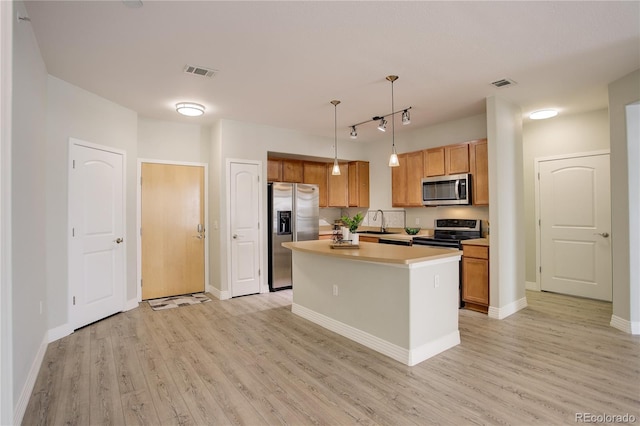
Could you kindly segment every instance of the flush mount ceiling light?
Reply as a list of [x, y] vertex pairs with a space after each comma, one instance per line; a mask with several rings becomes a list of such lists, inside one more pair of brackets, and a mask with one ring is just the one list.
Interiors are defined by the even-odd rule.
[[553, 109], [543, 109], [545, 110], [540, 110], [532, 112], [529, 116], [532, 119], [536, 120], [541, 119], [545, 119], [554, 117], [558, 115], [558, 111]]
[[340, 168], [337, 157], [337, 106], [342, 101], [336, 100], [332, 100], [331, 102], [334, 106], [334, 162], [332, 170], [332, 175], [341, 175]]
[[204, 106], [196, 103], [184, 102], [176, 104], [176, 111], [181, 114], [187, 116], [195, 117], [196, 116], [200, 116], [204, 114], [205, 108]]

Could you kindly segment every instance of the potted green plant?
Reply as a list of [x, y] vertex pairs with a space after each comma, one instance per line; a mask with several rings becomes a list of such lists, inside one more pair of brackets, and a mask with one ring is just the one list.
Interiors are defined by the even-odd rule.
[[[357, 234], [355, 233], [362, 222], [364, 218], [363, 213], [359, 212], [352, 217], [350, 217], [347, 215], [342, 216], [341, 219], [342, 222], [349, 231], [351, 238], [352, 244], [358, 244], [359, 239]], [[350, 239], [347, 237], [343, 239]]]

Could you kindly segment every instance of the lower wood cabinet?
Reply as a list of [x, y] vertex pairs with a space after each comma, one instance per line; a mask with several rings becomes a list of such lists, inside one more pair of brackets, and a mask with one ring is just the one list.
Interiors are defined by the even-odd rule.
[[366, 236], [361, 235], [359, 238], [359, 241], [362, 242], [368, 242], [377, 243], [379, 242], [379, 238], [378, 237]]
[[487, 313], [489, 305], [489, 246], [463, 245], [462, 270], [463, 277], [462, 288], [462, 298], [465, 303], [465, 308], [482, 312]]

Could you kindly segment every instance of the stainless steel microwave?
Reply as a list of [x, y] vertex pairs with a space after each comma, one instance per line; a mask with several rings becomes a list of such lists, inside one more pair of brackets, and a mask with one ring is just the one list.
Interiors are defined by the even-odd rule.
[[467, 205], [471, 204], [471, 174], [459, 174], [457, 175], [452, 175], [424, 178], [422, 180], [422, 197], [423, 205], [428, 206], [459, 205]]

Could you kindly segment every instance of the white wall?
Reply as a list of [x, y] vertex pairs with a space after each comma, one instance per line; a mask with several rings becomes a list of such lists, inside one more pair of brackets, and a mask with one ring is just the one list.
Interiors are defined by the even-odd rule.
[[522, 130], [522, 113], [520, 108], [496, 97], [489, 97], [487, 101], [487, 122], [489, 167], [490, 217], [491, 226], [490, 241], [490, 317], [503, 318], [526, 306], [525, 292], [524, 255], [524, 214]]
[[137, 158], [186, 162], [209, 163], [210, 142], [210, 127], [196, 124], [163, 121], [140, 117], [138, 121], [137, 150]]
[[524, 197], [526, 256], [526, 281], [531, 282], [536, 282], [536, 248], [535, 175], [534, 160], [538, 158], [609, 149], [609, 125], [608, 108], [595, 111], [570, 115], [562, 115], [546, 120], [532, 120], [523, 125], [524, 190]]
[[640, 307], [640, 170], [637, 165], [640, 165], [640, 103], [635, 103], [626, 107], [627, 134], [628, 162], [629, 210], [629, 217], [630, 221], [629, 225], [630, 245], [629, 251], [630, 259], [630, 299], [631, 303], [630, 312], [630, 320], [633, 325], [631, 329], [635, 328], [634, 334], [640, 334], [640, 312], [638, 312]]
[[[13, 26], [13, 74], [12, 149], [11, 203], [12, 215], [12, 305], [13, 399], [16, 421], [20, 421], [29, 396], [46, 342], [47, 326], [47, 312], [46, 264], [47, 254], [45, 249], [46, 217], [45, 171], [49, 160], [46, 155], [45, 125], [46, 121], [46, 96], [47, 74], [31, 25], [21, 20]], [[15, 2], [15, 11], [26, 17], [26, 11], [23, 2]], [[43, 313], [39, 312], [41, 301], [43, 305]]]
[[[629, 218], [630, 207], [629, 202], [629, 177], [627, 160], [628, 156], [626, 114], [626, 106], [640, 101], [640, 70], [636, 70], [609, 85], [609, 110], [611, 154], [611, 173], [612, 225], [613, 281], [613, 313], [612, 324], [616, 318], [628, 326], [625, 331], [630, 332], [632, 327], [636, 327], [636, 332], [640, 332], [640, 299], [631, 296], [640, 294], [639, 283], [632, 283], [635, 288], [631, 289], [630, 272], [630, 263], [639, 263], [640, 259], [630, 259]], [[637, 213], [638, 206], [634, 206]]]
[[47, 289], [49, 304], [49, 328], [64, 326], [67, 322], [68, 290], [68, 236], [67, 232], [68, 200], [68, 139], [72, 137], [92, 143], [120, 149], [126, 151], [126, 232], [125, 243], [127, 247], [126, 263], [127, 267], [127, 286], [126, 297], [128, 301], [137, 297], [135, 228], [136, 224], [137, 128], [137, 114], [132, 111], [54, 77], [48, 76], [47, 138], [46, 151], [47, 163], [46, 180], [47, 208], [46, 244], [47, 260]]

